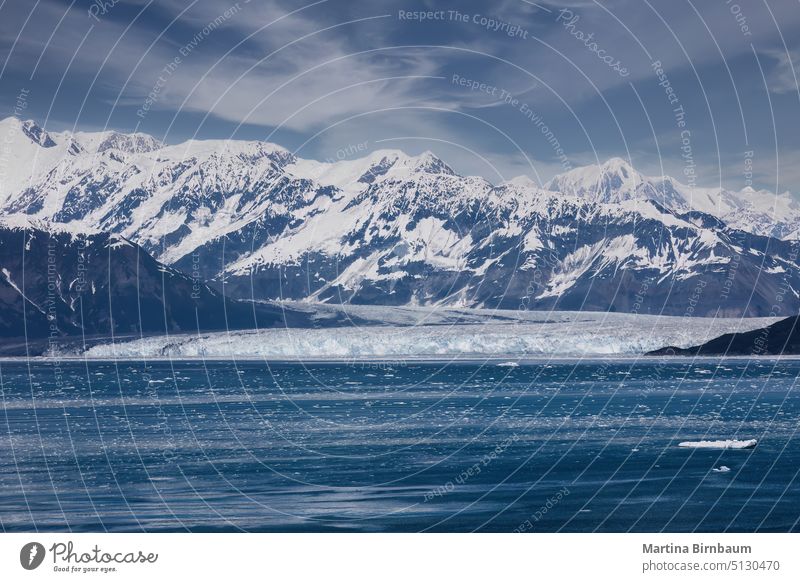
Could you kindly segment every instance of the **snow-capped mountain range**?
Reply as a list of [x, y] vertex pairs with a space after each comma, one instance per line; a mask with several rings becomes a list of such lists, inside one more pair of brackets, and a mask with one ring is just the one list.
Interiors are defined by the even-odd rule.
[[669, 177], [647, 178], [620, 159], [567, 172], [541, 187], [522, 177], [496, 186], [479, 177], [461, 176], [430, 152], [414, 157], [395, 150], [378, 151], [360, 159], [326, 163], [300, 158], [278, 145], [256, 141], [206, 140], [167, 146], [146, 134], [48, 132], [33, 122], [9, 118], [0, 122], [0, 215], [5, 223], [115, 233], [137, 243], [161, 262], [199, 276], [231, 296], [258, 300], [283, 299], [370, 304], [451, 305], [494, 308], [611, 310], [680, 315], [769, 315], [778, 300], [787, 315], [799, 308], [800, 270], [796, 242], [800, 235], [800, 206], [789, 194], [690, 188]]
[[768, 236], [789, 240], [800, 239], [800, 203], [788, 192], [777, 195], [766, 190], [758, 190], [748, 187], [736, 192], [720, 188], [688, 187], [669, 176], [647, 177], [637, 172], [626, 162], [619, 158], [614, 158], [603, 164], [578, 168], [556, 177], [546, 184], [547, 189], [602, 203], [617, 203], [629, 200], [652, 200], [671, 210], [679, 212], [697, 211], [717, 217], [730, 227]]

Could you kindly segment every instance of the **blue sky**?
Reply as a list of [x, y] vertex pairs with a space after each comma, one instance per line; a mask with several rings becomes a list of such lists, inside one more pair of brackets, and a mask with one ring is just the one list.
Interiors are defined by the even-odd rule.
[[540, 182], [567, 168], [620, 156], [650, 175], [670, 174], [697, 185], [742, 188], [751, 182], [755, 188], [800, 192], [800, 98], [794, 65], [800, 65], [800, 1], [601, 0], [551, 3], [515, 0], [492, 2], [404, 2], [325, 0], [314, 2], [195, 0], [98, 0], [94, 1], [14, 0], [0, 6], [0, 115], [13, 115], [19, 93], [25, 94], [23, 117], [36, 119], [52, 130], [137, 129], [173, 144], [192, 137], [272, 140], [306, 157], [322, 159], [359, 155], [375, 149], [398, 148], [414, 154], [429, 149], [463, 173], [484, 175], [495, 183], [525, 173]]

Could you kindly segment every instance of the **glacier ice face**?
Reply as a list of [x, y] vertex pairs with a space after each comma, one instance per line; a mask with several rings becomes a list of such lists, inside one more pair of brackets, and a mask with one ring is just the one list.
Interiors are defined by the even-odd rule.
[[441, 310], [428, 321], [449, 322], [465, 319], [473, 323], [397, 326], [396, 321], [425, 321], [424, 310], [410, 311], [401, 307], [400, 312], [386, 318], [396, 324], [310, 329], [270, 329], [144, 338], [120, 343], [108, 343], [94, 346], [79, 355], [90, 358], [189, 358], [326, 359], [340, 360], [418, 358], [438, 359], [463, 357], [516, 358], [559, 356], [579, 357], [586, 356], [636, 355], [668, 345], [685, 346], [695, 345], [725, 333], [754, 329], [772, 323], [775, 319], [713, 319], [574, 312], [507, 314], [497, 311], [485, 313], [483, 323], [479, 311]]

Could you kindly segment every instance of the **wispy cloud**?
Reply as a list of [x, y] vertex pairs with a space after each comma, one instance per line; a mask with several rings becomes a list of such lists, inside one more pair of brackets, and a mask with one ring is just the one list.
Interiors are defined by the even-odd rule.
[[795, 67], [795, 63], [800, 64], [800, 50], [791, 51], [779, 50], [767, 50], [762, 53], [773, 60], [774, 64], [768, 74], [767, 79], [768, 86], [770, 91], [779, 94], [793, 92], [800, 90], [797, 77], [798, 71]]

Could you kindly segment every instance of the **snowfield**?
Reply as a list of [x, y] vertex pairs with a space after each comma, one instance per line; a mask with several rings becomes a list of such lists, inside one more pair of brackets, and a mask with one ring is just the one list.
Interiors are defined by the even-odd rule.
[[[346, 307], [348, 314], [369, 324], [317, 329], [272, 329], [151, 337], [129, 341], [96, 345], [83, 352], [65, 348], [50, 350], [49, 356], [75, 356], [93, 358], [249, 358], [278, 360], [291, 359], [364, 359], [411, 358], [432, 359], [462, 357], [521, 359], [529, 357], [635, 355], [666, 346], [690, 347], [726, 333], [756, 329], [775, 322], [770, 318], [732, 319], [688, 318], [611, 313], [482, 311], [478, 310]], [[373, 325], [381, 314], [386, 325]]]

